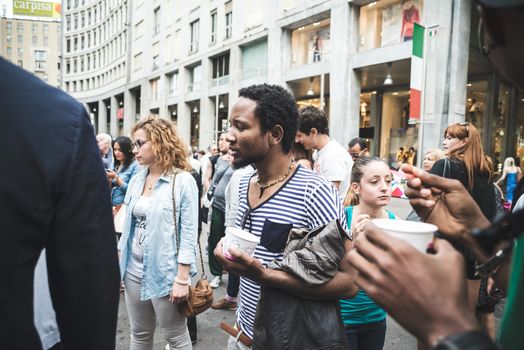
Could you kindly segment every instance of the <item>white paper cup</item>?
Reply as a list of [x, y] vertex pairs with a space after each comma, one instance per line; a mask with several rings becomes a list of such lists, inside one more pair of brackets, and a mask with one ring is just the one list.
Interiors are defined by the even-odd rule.
[[425, 253], [428, 245], [432, 240], [434, 233], [439, 229], [436, 225], [419, 222], [402, 220], [376, 219], [371, 220], [375, 226], [385, 231], [392, 236], [407, 242], [413, 245], [418, 250]]
[[237, 249], [251, 256], [252, 256], [254, 252], [257, 245], [261, 241], [256, 236], [246, 231], [236, 228], [227, 227], [225, 233], [225, 238], [223, 242], [223, 254], [227, 259], [233, 260], [234, 258], [230, 255], [228, 251], [230, 247]]

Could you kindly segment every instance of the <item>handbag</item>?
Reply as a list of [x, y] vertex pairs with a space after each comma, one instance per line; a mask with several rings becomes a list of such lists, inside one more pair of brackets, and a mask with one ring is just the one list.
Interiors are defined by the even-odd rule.
[[[189, 290], [188, 300], [178, 304], [178, 312], [186, 317], [196, 316], [209, 308], [213, 302], [213, 291], [208, 281], [205, 272], [200, 241], [200, 232], [198, 235], [198, 245], [202, 270], [201, 278], [199, 279], [194, 287], [190, 285]], [[173, 214], [176, 240], [177, 244], [177, 257], [180, 249], [180, 236], [178, 232], [176, 216], [175, 184], [176, 175], [173, 175], [172, 188], [172, 194]]]
[[120, 233], [122, 233], [125, 221], [127, 210], [127, 205], [122, 205], [115, 216], [114, 217], [114, 224], [115, 232]]

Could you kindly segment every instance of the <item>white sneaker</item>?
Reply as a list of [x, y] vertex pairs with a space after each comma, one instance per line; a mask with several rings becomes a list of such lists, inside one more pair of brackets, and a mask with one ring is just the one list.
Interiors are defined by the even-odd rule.
[[213, 280], [210, 283], [210, 287], [214, 289], [219, 287], [222, 281], [222, 277], [220, 276], [215, 276]]

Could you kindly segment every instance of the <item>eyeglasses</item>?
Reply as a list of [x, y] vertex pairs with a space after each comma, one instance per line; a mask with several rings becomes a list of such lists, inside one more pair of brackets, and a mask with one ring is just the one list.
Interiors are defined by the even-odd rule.
[[469, 123], [467, 122], [462, 122], [458, 124], [461, 126], [465, 126], [467, 134], [466, 138], [467, 137], [469, 137]]
[[139, 149], [146, 143], [150, 140], [139, 140], [139, 139], [131, 143], [131, 148], [132, 150], [136, 148]]
[[361, 157], [367, 150], [367, 148], [365, 148], [359, 152], [349, 152], [349, 153], [353, 160], [355, 160]]

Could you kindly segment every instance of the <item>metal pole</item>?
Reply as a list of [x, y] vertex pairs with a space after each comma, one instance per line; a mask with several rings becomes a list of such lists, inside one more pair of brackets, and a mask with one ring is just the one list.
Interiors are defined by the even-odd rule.
[[214, 143], [218, 145], [218, 134], [219, 106], [219, 78], [218, 59], [217, 61], [217, 65], [216, 84], [216, 88], [215, 109], [215, 120], [214, 139]]
[[320, 110], [324, 110], [324, 61], [325, 57], [323, 49], [321, 52], [321, 66], [320, 85], [320, 104], [319, 108]]

